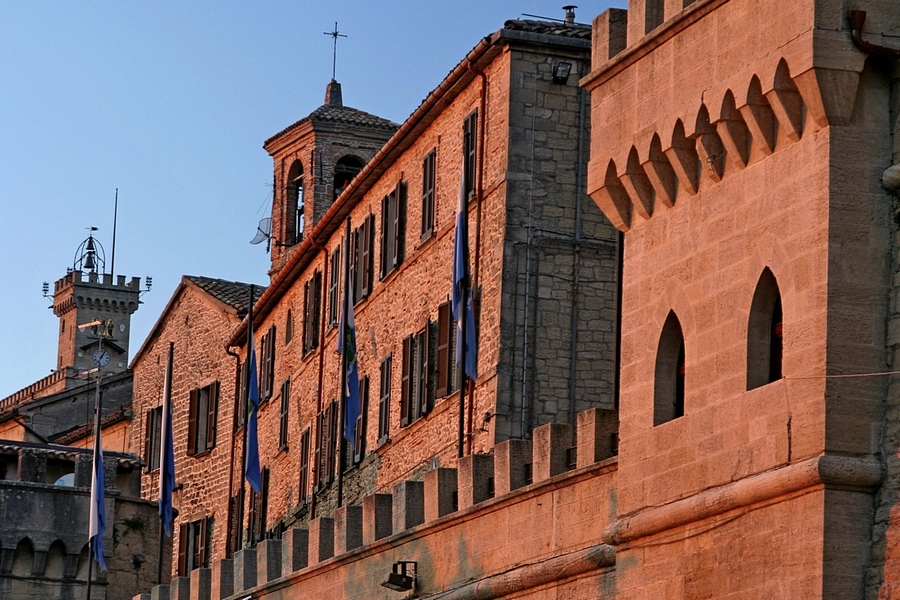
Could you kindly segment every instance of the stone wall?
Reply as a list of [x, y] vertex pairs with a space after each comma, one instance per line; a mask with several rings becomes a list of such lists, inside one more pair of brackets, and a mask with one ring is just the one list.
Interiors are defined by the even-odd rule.
[[[83, 597], [88, 571], [88, 540], [92, 459], [91, 451], [58, 446], [4, 443], [0, 448], [0, 457], [5, 475], [0, 482], [0, 594], [10, 600], [29, 600], [37, 597], [55, 600], [66, 600]], [[123, 600], [156, 583], [159, 524], [156, 504], [139, 499], [139, 461], [136, 456], [104, 452], [107, 527], [103, 537], [103, 548], [108, 571], [100, 571], [98, 564], [94, 564], [92, 597], [104, 600]], [[58, 478], [68, 473], [74, 475], [74, 485], [56, 485]]]
[[[600, 208], [625, 235], [622, 302], [621, 433], [618, 518], [613, 531], [631, 527], [619, 540], [617, 563], [640, 565], [617, 574], [623, 597], [785, 596], [861, 597], [870, 540], [871, 496], [881, 477], [877, 457], [885, 378], [861, 376], [885, 371], [886, 290], [889, 283], [889, 209], [877, 178], [890, 159], [886, 76], [853, 47], [841, 5], [816, 1], [792, 3], [699, 0], [684, 8], [664, 2], [665, 18], [651, 31], [644, 31], [645, 13], [657, 3], [631, 1], [624, 41], [621, 13], [607, 12], [595, 21], [594, 71], [583, 82], [592, 92], [592, 142], [588, 189]], [[771, 382], [751, 390], [749, 370], [751, 302], [765, 268], [776, 278], [783, 309], [783, 371]], [[677, 316], [684, 339], [684, 415], [661, 423], [654, 412], [664, 325], [671, 313]], [[779, 547], [780, 560], [795, 567], [791, 574], [746, 558], [770, 553], [772, 536], [795, 540]], [[831, 459], [862, 478], [828, 480], [824, 466]], [[643, 551], [662, 541], [679, 560], [660, 563]], [[812, 461], [818, 465], [819, 480], [796, 477]], [[789, 533], [798, 522], [806, 522], [803, 541]], [[703, 556], [704, 548], [715, 548], [716, 556]]]
[[[173, 526], [172, 547], [179, 548], [179, 525], [208, 517], [212, 519], [210, 556], [227, 556], [228, 549], [229, 499], [239, 489], [241, 480], [241, 447], [235, 436], [235, 385], [238, 361], [224, 352], [227, 338], [239, 321], [237, 316], [194, 285], [183, 281], [170, 303], [165, 319], [146, 342], [131, 366], [134, 372], [133, 423], [131, 447], [148, 461], [146, 442], [148, 411], [162, 405], [165, 373], [170, 341], [175, 343], [172, 391], [173, 435], [176, 471], [176, 489], [173, 502], [178, 515]], [[211, 450], [197, 455], [188, 455], [190, 392], [216, 381], [219, 386], [215, 444]], [[157, 469], [142, 475], [142, 497], [158, 502], [159, 473]]]
[[[613, 411], [592, 410], [578, 415], [577, 426], [551, 424], [535, 429], [533, 441], [511, 440], [496, 445], [493, 454], [475, 454], [462, 459], [458, 469], [434, 469], [424, 472], [424, 481], [401, 481], [388, 493], [368, 495], [359, 503], [337, 509], [333, 518], [316, 518], [305, 528], [288, 529], [281, 540], [267, 540], [236, 555], [154, 589], [155, 597], [200, 600], [252, 597], [273, 599], [299, 596], [383, 599], [397, 598], [397, 592], [381, 586], [397, 561], [416, 561], [416, 597], [454, 599], [514, 596], [525, 598], [610, 598], [615, 589], [613, 548], [599, 541], [615, 510], [616, 461], [609, 446], [618, 419]], [[577, 448], [577, 461], [569, 466], [565, 459]], [[523, 478], [527, 472], [533, 473], [532, 480]]]

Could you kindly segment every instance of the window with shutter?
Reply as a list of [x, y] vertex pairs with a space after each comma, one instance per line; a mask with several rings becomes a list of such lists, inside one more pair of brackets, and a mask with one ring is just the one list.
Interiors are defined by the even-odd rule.
[[263, 468], [261, 474], [261, 488], [259, 493], [251, 492], [249, 519], [248, 518], [250, 529], [248, 537], [253, 545], [265, 538], [265, 530], [267, 522], [267, 503], [269, 484], [269, 468]]
[[309, 492], [309, 485], [310, 475], [309, 471], [310, 447], [310, 429], [306, 428], [301, 435], [300, 452], [300, 466], [299, 489], [299, 504], [305, 506]]
[[340, 298], [339, 291], [339, 286], [341, 271], [341, 249], [340, 246], [332, 252], [329, 267], [328, 302], [328, 327], [332, 328], [337, 326], [339, 315]]
[[279, 451], [287, 449], [288, 439], [288, 419], [290, 399], [290, 377], [283, 381], [281, 388], [281, 406], [280, 415], [279, 438]]
[[391, 381], [391, 374], [392, 356], [389, 354], [386, 358], [382, 360], [380, 370], [379, 414], [378, 435], [378, 443], [380, 444], [387, 440], [389, 435], [390, 407]]
[[429, 238], [434, 234], [434, 214], [435, 192], [435, 182], [436, 152], [433, 148], [426, 156], [423, 162], [422, 214], [421, 233], [421, 240]]
[[411, 422], [410, 413], [411, 398], [410, 389], [411, 373], [410, 364], [413, 351], [413, 336], [408, 336], [403, 339], [402, 347], [401, 366], [401, 386], [400, 409], [401, 418], [400, 423], [400, 427], [405, 427]]
[[188, 442], [187, 455], [196, 455], [206, 453], [215, 446], [217, 408], [219, 389], [219, 382], [215, 381], [201, 388], [190, 391], [189, 405]]
[[304, 353], [308, 353], [318, 347], [319, 341], [319, 337], [321, 310], [322, 280], [322, 274], [320, 270], [316, 270], [311, 278], [304, 284]]
[[293, 325], [292, 310], [288, 309], [286, 314], [285, 323], [285, 331], [284, 335], [285, 341], [285, 346], [291, 342], [293, 334]]
[[352, 464], [359, 464], [365, 456], [365, 447], [367, 416], [369, 403], [369, 378], [366, 376], [360, 380], [360, 413], [357, 419], [352, 459]]
[[144, 459], [147, 472], [151, 472], [159, 468], [161, 427], [162, 417], [162, 406], [148, 410], [146, 414], [145, 431], [145, 447]]
[[476, 190], [477, 141], [477, 110], [471, 113], [465, 118], [463, 127], [464, 147], [464, 183], [468, 200], [474, 198]]
[[212, 521], [209, 516], [195, 521], [181, 524], [179, 528], [179, 540], [177, 569], [179, 576], [188, 576], [193, 569], [208, 567], [209, 562], [209, 544], [211, 537]]
[[438, 313], [437, 328], [436, 369], [435, 394], [437, 398], [443, 398], [451, 393], [451, 352], [450, 341], [453, 324], [450, 302], [445, 302], [439, 306]]

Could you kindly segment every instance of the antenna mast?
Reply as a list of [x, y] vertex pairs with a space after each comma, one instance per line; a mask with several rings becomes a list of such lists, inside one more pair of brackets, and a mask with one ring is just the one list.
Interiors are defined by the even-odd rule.
[[111, 260], [110, 275], [114, 277], [115, 272], [114, 269], [115, 259], [116, 237], [117, 215], [118, 187], [115, 190], [114, 218], [112, 237]]

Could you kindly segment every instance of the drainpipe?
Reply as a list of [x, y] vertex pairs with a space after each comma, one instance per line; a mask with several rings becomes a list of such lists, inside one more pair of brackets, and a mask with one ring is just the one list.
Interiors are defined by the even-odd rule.
[[[575, 384], [577, 373], [577, 341], [579, 313], [578, 308], [578, 298], [580, 290], [580, 274], [582, 227], [582, 215], [584, 188], [583, 180], [584, 176], [584, 146], [586, 103], [586, 94], [584, 88], [578, 87], [579, 101], [579, 116], [578, 125], [579, 129], [577, 162], [575, 166], [576, 182], [575, 209], [575, 238], [573, 264], [572, 302], [571, 311], [570, 336], [569, 403], [569, 424], [575, 425], [576, 415], [576, 393]], [[584, 76], [584, 66], [582, 63], [579, 67], [579, 79]]]
[[[473, 269], [473, 285], [470, 294], [479, 289], [480, 281], [481, 229], [483, 210], [483, 181], [486, 123], [487, 119], [486, 108], [486, 97], [487, 79], [482, 69], [477, 72], [470, 58], [467, 67], [472, 73], [477, 75], [481, 80], [479, 113], [478, 146], [476, 192], [476, 224], [475, 253]], [[467, 432], [466, 437], [467, 455], [472, 454], [472, 448], [474, 440], [474, 398], [475, 386], [469, 386], [467, 402]], [[482, 297], [480, 291], [478, 295], [479, 315], [481, 312], [480, 304]]]
[[[232, 557], [232, 548], [231, 544], [234, 530], [234, 516], [231, 504], [232, 502], [234, 469], [235, 449], [235, 433], [237, 429], [240, 406], [241, 390], [241, 363], [240, 356], [230, 349], [232, 348], [226, 345], [225, 350], [226, 354], [235, 359], [235, 375], [234, 396], [235, 408], [233, 414], [231, 434], [230, 455], [228, 478], [229, 486], [227, 519], [226, 526], [226, 558]], [[243, 506], [241, 498], [240, 506]]]
[[[316, 398], [317, 408], [317, 415], [322, 412], [324, 360], [324, 349], [325, 315], [322, 313], [320, 321], [320, 333], [318, 357], [318, 368]], [[329, 263], [327, 250], [314, 239], [312, 244], [323, 253], [325, 258], [323, 272], [323, 290], [327, 284]], [[310, 470], [308, 481], [317, 481], [318, 471], [320, 466], [318, 460], [308, 460], [308, 464], [314, 466]], [[317, 501], [317, 495], [314, 491], [311, 495], [309, 513], [309, 519], [315, 518]], [[317, 456], [313, 446], [318, 438], [318, 432], [311, 432], [309, 450], [311, 459]], [[317, 416], [313, 421], [314, 425], [320, 422]], [[324, 418], [320, 425], [325, 426]], [[349, 242], [345, 247], [349, 249]], [[305, 339], [300, 341], [305, 344]], [[315, 437], [311, 433], [316, 433]]]

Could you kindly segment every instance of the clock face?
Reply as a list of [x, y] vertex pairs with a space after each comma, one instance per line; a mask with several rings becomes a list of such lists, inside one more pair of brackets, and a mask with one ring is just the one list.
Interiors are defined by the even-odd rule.
[[92, 360], [96, 365], [100, 367], [104, 367], [109, 364], [111, 357], [109, 352], [105, 349], [98, 348], [94, 350], [91, 356]]

